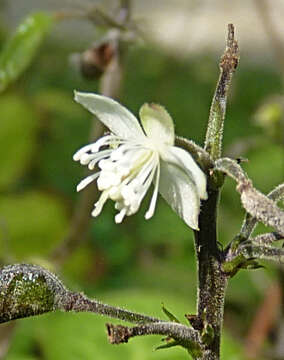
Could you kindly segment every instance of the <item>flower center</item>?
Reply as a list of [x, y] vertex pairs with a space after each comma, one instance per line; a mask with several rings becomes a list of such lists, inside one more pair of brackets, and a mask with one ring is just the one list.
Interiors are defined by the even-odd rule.
[[[128, 216], [137, 212], [143, 199], [153, 180], [156, 174], [156, 186], [149, 210], [146, 214], [147, 218], [151, 217], [154, 211], [158, 191], [159, 161], [159, 153], [152, 142], [145, 139], [143, 144], [133, 141], [125, 141], [113, 135], [107, 135], [88, 147], [82, 149], [80, 154], [75, 154], [74, 159], [79, 160], [83, 164], [88, 164], [89, 169], [93, 169], [97, 163], [100, 170], [99, 172], [88, 177], [79, 184], [77, 189], [80, 190], [96, 178], [98, 188], [102, 193], [101, 197], [95, 205], [92, 215], [97, 217], [100, 213], [105, 203], [109, 198], [115, 201], [115, 208], [120, 211], [115, 217], [115, 221], [119, 223], [123, 220], [124, 216]], [[100, 148], [106, 145], [110, 148], [99, 151]], [[111, 149], [110, 147], [116, 147]]]

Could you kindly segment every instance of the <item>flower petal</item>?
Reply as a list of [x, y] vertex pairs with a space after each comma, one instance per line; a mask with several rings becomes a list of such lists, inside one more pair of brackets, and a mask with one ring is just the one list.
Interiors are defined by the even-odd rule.
[[91, 93], [87, 93], [79, 92], [75, 91], [75, 101], [79, 103], [89, 110], [92, 114], [96, 115], [101, 122], [113, 133], [119, 136], [124, 139], [127, 139], [141, 137], [145, 138], [143, 131], [138, 121], [134, 115], [128, 110], [117, 102], [110, 98], [100, 95]]
[[169, 145], [173, 145], [175, 136], [174, 131], [174, 126], [173, 121], [171, 117], [165, 109], [165, 108], [157, 104], [149, 104], [145, 103], [140, 109], [139, 115], [144, 129], [148, 137], [152, 138], [159, 143], [163, 143]]
[[183, 169], [190, 177], [194, 182], [197, 188], [198, 194], [201, 199], [207, 199], [206, 184], [207, 181], [206, 176], [196, 163], [192, 157], [188, 152], [181, 148], [172, 146], [173, 147], [168, 147], [168, 151], [164, 152], [162, 155], [162, 159], [167, 162], [175, 164]]
[[190, 179], [183, 169], [176, 165], [172, 163], [167, 163], [161, 160], [161, 172], [160, 177], [159, 192], [173, 209], [185, 222], [189, 226], [193, 229], [198, 230], [198, 218], [200, 207], [200, 202], [196, 186]]

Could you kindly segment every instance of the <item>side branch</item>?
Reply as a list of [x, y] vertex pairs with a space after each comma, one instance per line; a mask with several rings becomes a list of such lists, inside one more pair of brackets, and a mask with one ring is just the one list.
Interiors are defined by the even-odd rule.
[[153, 317], [152, 317], [120, 308], [104, 304], [96, 300], [90, 299], [80, 293], [76, 293], [68, 292], [65, 302], [62, 305], [61, 310], [67, 311], [82, 312], [91, 312], [99, 314], [105, 316], [118, 319], [129, 322], [139, 324], [160, 322], [164, 321]]
[[225, 118], [227, 98], [229, 89], [234, 71], [236, 70], [239, 60], [239, 51], [238, 44], [234, 37], [234, 28], [233, 24], [228, 24], [228, 31], [226, 49], [220, 61], [220, 75], [212, 102], [211, 106], [205, 142], [205, 150], [211, 155], [212, 159], [218, 159], [221, 155], [224, 122]]
[[162, 322], [162, 320], [149, 316], [137, 313], [102, 303], [96, 300], [91, 300], [81, 293], [75, 293], [68, 290], [56, 276], [40, 266], [24, 264], [17, 264], [15, 265], [10, 265], [0, 269], [0, 323], [4, 323], [13, 320], [42, 314], [59, 310], [63, 311], [90, 312], [138, 324], [157, 322]]
[[[252, 233], [258, 221], [257, 219], [248, 213], [247, 213], [243, 222], [239, 237], [246, 239], [248, 239]], [[284, 184], [280, 184], [267, 195], [267, 197], [277, 203], [282, 200], [284, 200]]]
[[[262, 222], [266, 225], [271, 226], [276, 230], [279, 235], [284, 236], [284, 211], [281, 210], [272, 199], [276, 199], [282, 197], [283, 185], [278, 186], [275, 190], [271, 192], [269, 198], [254, 188], [251, 181], [241, 167], [234, 160], [227, 158], [221, 158], [215, 162], [215, 169], [228, 175], [234, 179], [237, 183], [237, 191], [240, 192], [242, 205], [249, 214], [258, 221]], [[243, 241], [246, 239], [239, 236], [238, 235], [239, 241]]]

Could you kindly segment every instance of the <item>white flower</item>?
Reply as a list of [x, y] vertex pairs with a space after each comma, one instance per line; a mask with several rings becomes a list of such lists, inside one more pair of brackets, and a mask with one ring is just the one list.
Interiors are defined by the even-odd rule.
[[92, 213], [93, 217], [99, 215], [107, 199], [115, 200], [115, 208], [120, 212], [114, 217], [117, 223], [122, 222], [123, 218], [137, 212], [143, 199], [151, 184], [155, 186], [149, 208], [144, 218], [148, 219], [153, 216], [157, 198], [159, 192], [184, 221], [193, 229], [198, 229], [198, 216], [200, 208], [200, 199], [207, 199], [205, 175], [194, 161], [189, 153], [182, 149], [174, 146], [175, 135], [173, 121], [165, 109], [159, 105], [153, 104], [144, 104], [139, 111], [143, 129], [135, 116], [124, 107], [112, 99], [96, 94], [75, 92], [75, 100], [84, 106], [100, 120], [111, 132], [99, 139], [94, 143], [85, 146], [75, 153], [73, 159], [89, 167], [92, 171], [97, 164], [100, 171], [89, 176], [80, 182], [77, 187], [78, 192], [96, 179], [98, 188], [102, 193]]

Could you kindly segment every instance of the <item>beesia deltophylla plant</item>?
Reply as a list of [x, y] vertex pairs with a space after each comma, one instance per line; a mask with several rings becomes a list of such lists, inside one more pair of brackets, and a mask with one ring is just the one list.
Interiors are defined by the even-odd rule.
[[139, 113], [142, 126], [134, 115], [128, 110], [117, 102], [107, 97], [91, 93], [75, 92], [75, 100], [86, 108], [93, 114], [111, 131], [93, 143], [83, 147], [76, 152], [73, 159], [87, 166], [91, 171], [97, 165], [100, 170], [82, 180], [77, 187], [77, 191], [81, 190], [93, 181], [97, 179], [97, 187], [102, 193], [92, 213], [95, 218], [100, 214], [105, 203], [109, 199], [115, 201], [115, 207], [119, 212], [115, 217], [116, 223], [121, 223], [124, 217], [131, 215], [137, 212], [144, 197], [153, 182], [154, 188], [149, 208], [145, 215], [146, 220], [154, 215], [158, 191], [170, 205], [185, 222], [189, 227], [198, 230], [198, 217], [200, 209], [200, 199], [206, 199], [206, 176], [196, 163], [188, 152], [181, 148], [174, 146], [175, 136], [173, 120], [168, 113], [162, 106], [155, 104], [144, 104], [141, 108]]

